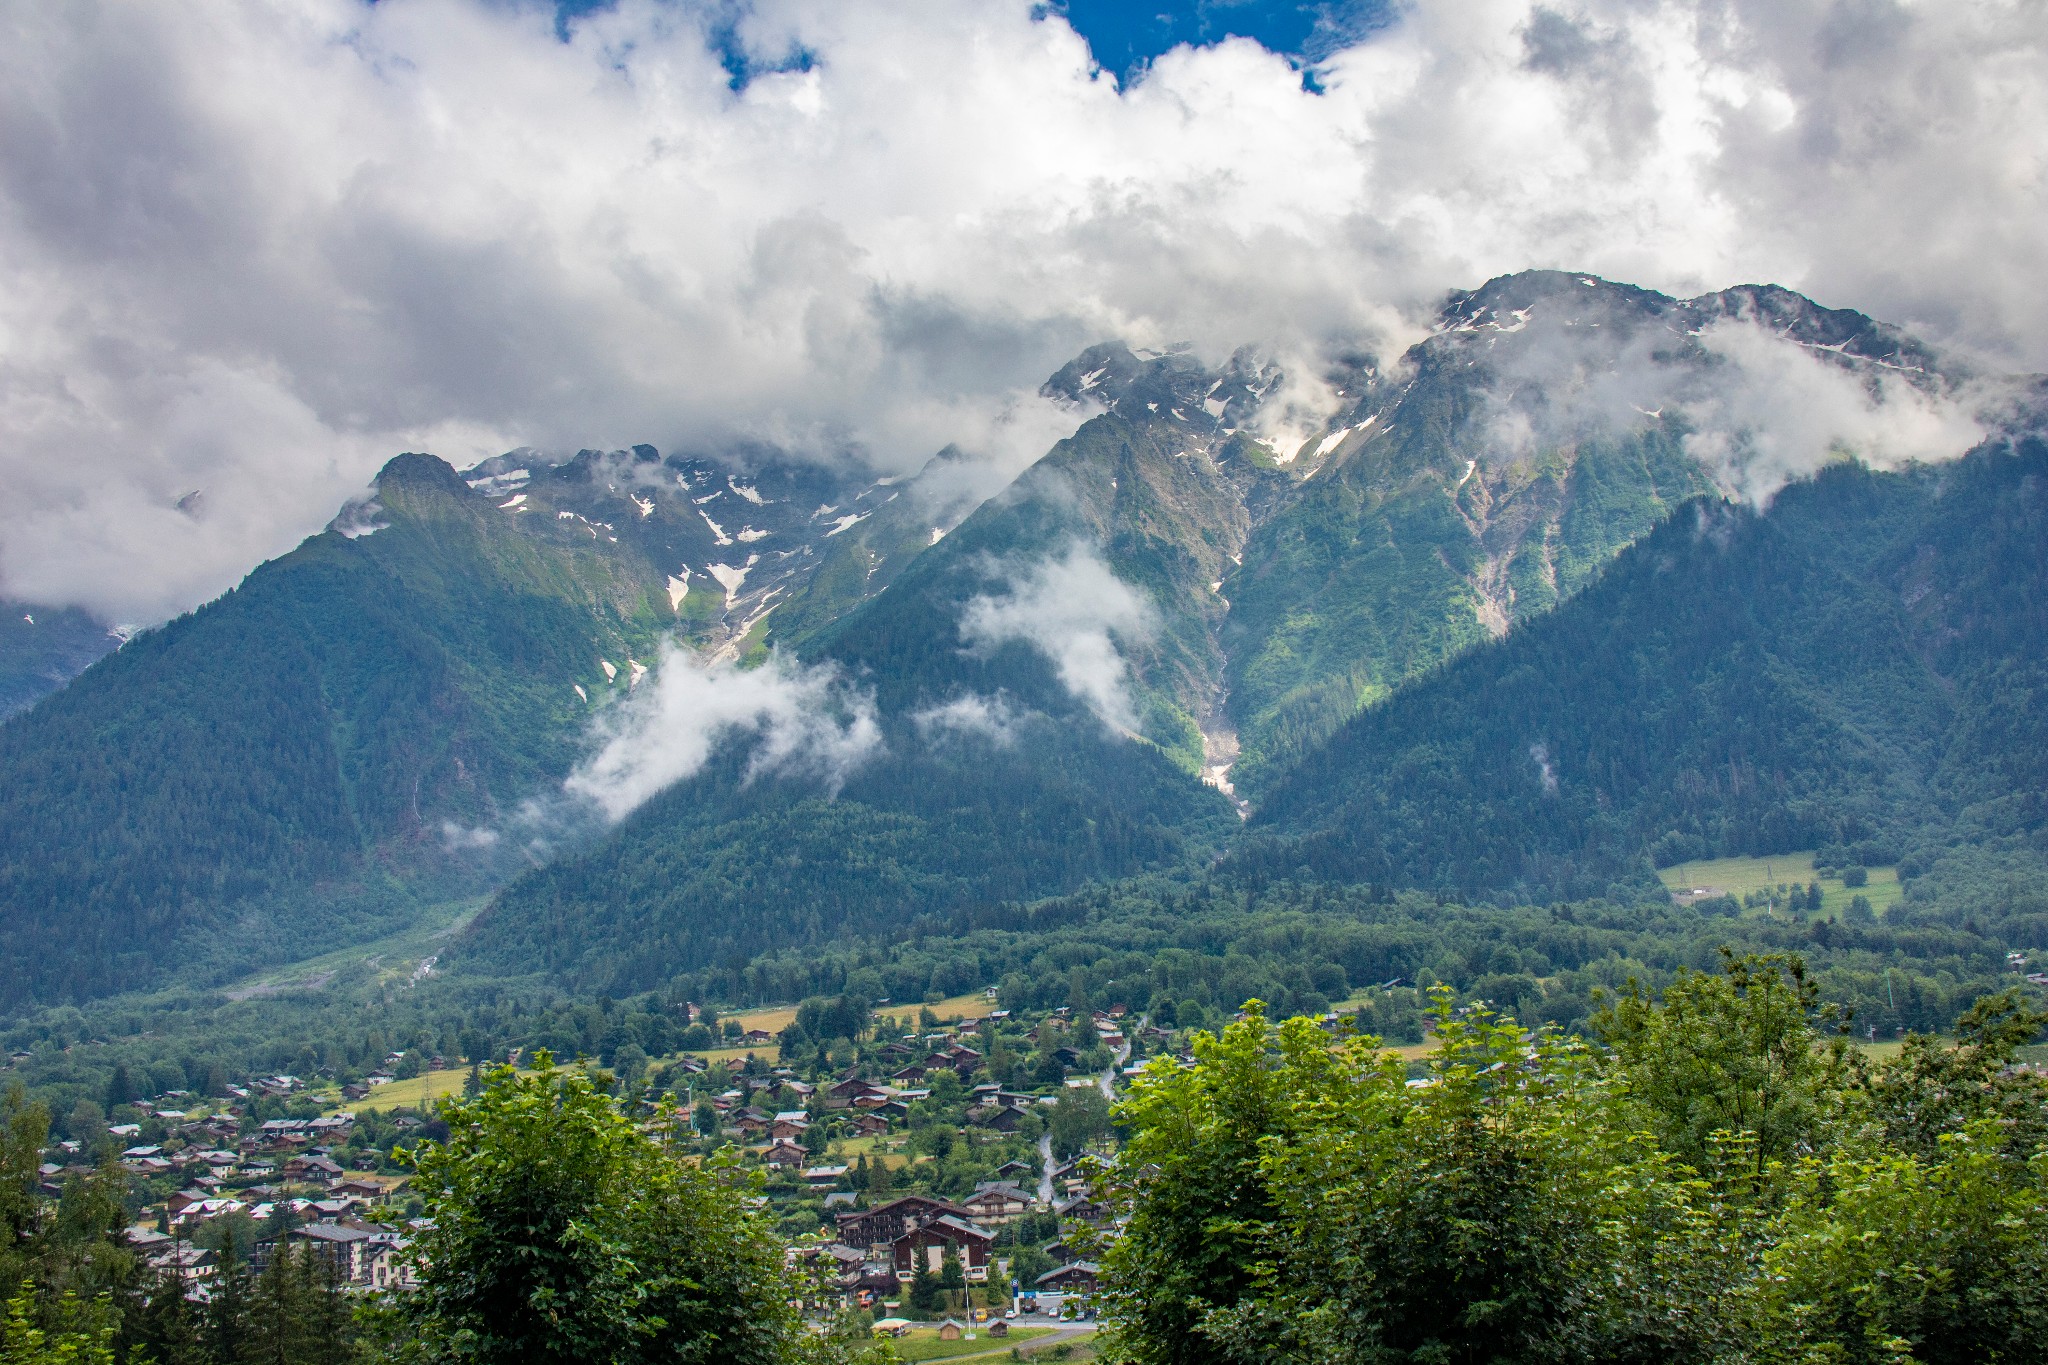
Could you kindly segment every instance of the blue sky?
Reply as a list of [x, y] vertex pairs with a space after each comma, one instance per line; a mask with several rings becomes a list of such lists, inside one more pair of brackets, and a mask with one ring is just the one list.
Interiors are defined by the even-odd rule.
[[1392, 6], [1385, 0], [1052, 0], [1049, 7], [1064, 13], [1071, 25], [1088, 41], [1098, 64], [1126, 81], [1138, 76], [1153, 59], [1180, 44], [1210, 45], [1230, 37], [1248, 37], [1307, 66], [1313, 64], [1388, 20]]
[[[1124, 84], [1138, 80], [1152, 61], [1178, 45], [1208, 46], [1233, 37], [1248, 37], [1310, 71], [1316, 63], [1392, 19], [1394, 0], [1045, 0], [1043, 10], [1060, 13], [1089, 44], [1097, 63]], [[719, 30], [727, 39], [723, 56], [736, 88], [745, 84], [754, 69], [731, 37], [733, 26], [730, 22]], [[558, 8], [565, 24], [577, 15], [607, 7], [611, 0], [559, 0]], [[807, 64], [811, 55], [797, 51], [776, 63], [775, 70]], [[746, 9], [746, 0], [724, 0], [735, 20]]]

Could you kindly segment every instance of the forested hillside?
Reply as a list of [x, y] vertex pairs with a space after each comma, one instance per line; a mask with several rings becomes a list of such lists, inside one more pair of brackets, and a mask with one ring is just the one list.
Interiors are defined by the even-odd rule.
[[86, 612], [76, 608], [43, 608], [24, 603], [0, 601], [0, 720], [19, 711], [63, 685], [118, 644], [118, 638]]
[[[2034, 582], [2039, 529], [2025, 518], [2027, 480], [1987, 456], [1952, 474], [1829, 475], [1761, 516], [1719, 502], [1684, 409], [1726, 378], [1702, 331], [1744, 318], [1866, 383], [1950, 386], [1935, 357], [1894, 330], [1780, 290], [1747, 288], [1685, 301], [1588, 277], [1532, 271], [1450, 297], [1434, 334], [1391, 364], [1353, 355], [1319, 376], [1290, 375], [1250, 351], [1212, 367], [1189, 353], [1093, 346], [1047, 381], [1079, 429], [978, 510], [952, 450], [906, 480], [763, 460], [751, 473], [638, 447], [550, 462], [519, 450], [460, 474], [427, 455], [394, 460], [372, 496], [220, 601], [135, 641], [0, 731], [0, 944], [36, 945], [0, 1001], [78, 999], [181, 974], [195, 979], [408, 927], [426, 900], [488, 894], [522, 871], [451, 956], [484, 971], [550, 973], [581, 988], [638, 989], [787, 947], [835, 942], [1219, 857], [1240, 835], [1224, 792], [1256, 820], [1234, 867], [1477, 897], [1660, 896], [1646, 858], [1829, 845], [1892, 857], [1914, 846], [1973, 886], [2032, 857]], [[827, 780], [760, 771], [743, 736], [712, 726], [709, 758], [590, 847], [560, 787], [579, 761], [642, 715], [648, 744], [694, 718], [624, 709], [671, 640], [707, 661], [827, 669], [876, 729], [860, 760]], [[1321, 386], [1336, 415], [1303, 419], [1297, 397]]]
[[2039, 851], [2042, 662], [2047, 639], [2048, 447], [2030, 442], [1981, 450], [1953, 467], [1880, 475], [1846, 464], [1786, 490], [1767, 513], [1704, 499], [1624, 554], [1602, 580], [1556, 612], [1460, 659], [1356, 719], [1277, 790], [1254, 822], [1262, 841], [1243, 858], [1336, 879], [1531, 898], [1654, 891], [1649, 861], [1812, 848], [1935, 874], [1972, 856], [1950, 848], [1996, 843], [2018, 856]]

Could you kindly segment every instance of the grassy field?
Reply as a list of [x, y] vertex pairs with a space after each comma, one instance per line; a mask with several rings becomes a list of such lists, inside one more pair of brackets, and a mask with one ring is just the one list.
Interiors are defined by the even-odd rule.
[[[942, 1022], [957, 1019], [965, 1021], [980, 1020], [997, 1007], [980, 991], [940, 1001], [928, 1006]], [[721, 1024], [727, 1019], [736, 1021], [745, 1029], [760, 1029], [776, 1035], [795, 1019], [796, 1005], [787, 1005], [746, 1010], [720, 1016]], [[881, 1006], [876, 1015], [876, 1030], [883, 1035], [915, 1029], [922, 1005]], [[736, 1047], [691, 1054], [715, 1060], [727, 1057], [744, 1057], [750, 1050], [765, 1060], [777, 1060], [779, 1052], [773, 1043], [763, 1047]]]
[[937, 1361], [996, 1354], [1007, 1355], [1010, 1347], [1051, 1334], [1055, 1329], [1044, 1327], [1013, 1327], [1006, 1338], [994, 1339], [987, 1336], [987, 1324], [977, 1327], [977, 1339], [948, 1341], [939, 1339], [937, 1328], [915, 1328], [902, 1337], [888, 1340], [888, 1345], [900, 1359], [909, 1362]]
[[1867, 887], [1849, 889], [1837, 878], [1816, 878], [1812, 853], [1796, 853], [1757, 858], [1728, 858], [1684, 863], [1659, 871], [1661, 881], [1680, 903], [1726, 893], [1739, 899], [1752, 892], [1783, 884], [1794, 884], [1803, 887], [1818, 879], [1822, 887], [1822, 916], [1840, 915], [1855, 895], [1864, 895], [1879, 915], [1898, 900], [1901, 894], [1894, 868], [1870, 868]]
[[468, 1072], [466, 1067], [426, 1072], [416, 1077], [395, 1081], [373, 1088], [367, 1097], [359, 1101], [332, 1101], [328, 1113], [345, 1112], [360, 1113], [408, 1107], [417, 1108], [429, 1101], [460, 1093]]

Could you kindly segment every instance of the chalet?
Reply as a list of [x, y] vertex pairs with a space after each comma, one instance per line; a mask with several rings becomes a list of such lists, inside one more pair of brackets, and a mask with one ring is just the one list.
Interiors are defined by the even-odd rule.
[[1036, 1168], [1022, 1160], [1011, 1160], [998, 1167], [994, 1174], [1000, 1180], [1020, 1181], [1033, 1174]]
[[1057, 1268], [1038, 1277], [1034, 1286], [1042, 1292], [1056, 1292], [1068, 1294], [1089, 1294], [1096, 1290], [1100, 1274], [1099, 1266], [1091, 1262], [1077, 1261]]
[[853, 1122], [853, 1131], [860, 1136], [872, 1136], [888, 1133], [890, 1126], [889, 1119], [880, 1113], [870, 1112], [859, 1115]]
[[1110, 1209], [1083, 1193], [1067, 1200], [1054, 1202], [1054, 1210], [1062, 1220], [1075, 1220], [1096, 1224], [1106, 1221], [1110, 1215]]
[[283, 1172], [286, 1180], [306, 1180], [331, 1181], [343, 1177], [343, 1168], [331, 1158], [323, 1155], [305, 1154], [292, 1157], [284, 1163]]
[[862, 1099], [872, 1098], [877, 1100], [886, 1097], [887, 1092], [885, 1088], [870, 1081], [856, 1077], [850, 1077], [835, 1083], [827, 1089], [825, 1102], [828, 1107], [841, 1108], [856, 1106]]
[[808, 1168], [802, 1171], [802, 1177], [806, 1184], [814, 1188], [829, 1188], [839, 1183], [846, 1175], [849, 1168], [844, 1165], [827, 1165]]
[[928, 1064], [924, 1062], [916, 1062], [903, 1067], [891, 1073], [891, 1080], [907, 1084], [912, 1084], [922, 1081], [927, 1074]]
[[984, 1107], [969, 1111], [967, 1118], [974, 1124], [1007, 1134], [1014, 1134], [1024, 1124], [1025, 1110], [1006, 1106]]
[[912, 1225], [890, 1243], [891, 1263], [899, 1281], [910, 1281], [921, 1268], [934, 1272], [940, 1270], [949, 1251], [957, 1257], [968, 1281], [972, 1283], [986, 1282], [994, 1235], [957, 1216], [948, 1214]]
[[968, 1210], [949, 1202], [921, 1195], [908, 1195], [857, 1213], [838, 1215], [838, 1240], [852, 1246], [881, 1250], [895, 1242], [911, 1224], [946, 1216], [964, 1219], [970, 1217]]
[[751, 1028], [742, 1033], [742, 1040], [746, 1046], [764, 1046], [774, 1041], [774, 1035], [763, 1029], [757, 1028]]
[[769, 1131], [770, 1138], [795, 1141], [800, 1140], [810, 1126], [808, 1115], [802, 1110], [776, 1112], [770, 1120]]
[[787, 1140], [777, 1140], [768, 1147], [764, 1157], [765, 1164], [771, 1167], [784, 1168], [796, 1168], [802, 1166], [811, 1159], [811, 1154], [798, 1144]]
[[1014, 1182], [983, 1182], [976, 1186], [975, 1192], [962, 1201], [977, 1222], [998, 1226], [1006, 1224], [1022, 1216], [1030, 1210], [1031, 1200]]

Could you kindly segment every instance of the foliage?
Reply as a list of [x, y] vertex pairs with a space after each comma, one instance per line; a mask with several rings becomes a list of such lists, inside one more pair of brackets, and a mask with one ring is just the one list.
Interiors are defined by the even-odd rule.
[[1721, 973], [1684, 972], [1654, 1001], [1633, 981], [1617, 1001], [1594, 1018], [1594, 1031], [1609, 1047], [1625, 1093], [1649, 1111], [1653, 1131], [1663, 1148], [1702, 1173], [1715, 1168], [1726, 1136], [1740, 1138], [1758, 1176], [1769, 1163], [1785, 1161], [1812, 1145], [1848, 1083], [1849, 1071], [1840, 1008], [1820, 1004], [1819, 984], [1808, 976], [1803, 959], [1778, 955], [1739, 959], [1725, 950]]
[[[1717, 984], [1688, 976], [1662, 1005], [1638, 994], [1615, 1009], [1622, 1047], [1608, 1055], [1438, 993], [1439, 1042], [1416, 1076], [1372, 1037], [1335, 1037], [1304, 1018], [1273, 1028], [1257, 1003], [1218, 1036], [1198, 1035], [1192, 1067], [1156, 1061], [1119, 1114], [1134, 1136], [1115, 1167], [1112, 1194], [1131, 1220], [1104, 1260], [1118, 1357], [1134, 1362], [1794, 1361], [2021, 1360], [2048, 1350], [2040, 1260], [2048, 1218], [2048, 1150], [2019, 1150], [1996, 1118], [1971, 1119], [1922, 1152], [1896, 1150], [1885, 1135], [1886, 1111], [1917, 1110], [1944, 1089], [2015, 1087], [2038, 1111], [2048, 1100], [2040, 1077], [1994, 1077], [1963, 1055], [1941, 1068], [1909, 1063], [1870, 1083], [1843, 1061], [1800, 964], [1779, 959], [1733, 959]], [[1990, 1008], [1980, 1030], [2017, 1038], [2024, 1019], [2001, 1031]]]
[[430, 1224], [417, 1241], [420, 1287], [400, 1304], [430, 1359], [518, 1362], [648, 1361], [765, 1362], [780, 1359], [795, 1331], [776, 1249], [724, 1167], [687, 1167], [634, 1125], [582, 1070], [557, 1068], [543, 1051], [530, 1074], [500, 1067], [487, 1075], [480, 1095], [448, 1103], [449, 1142], [423, 1145], [414, 1158]]

